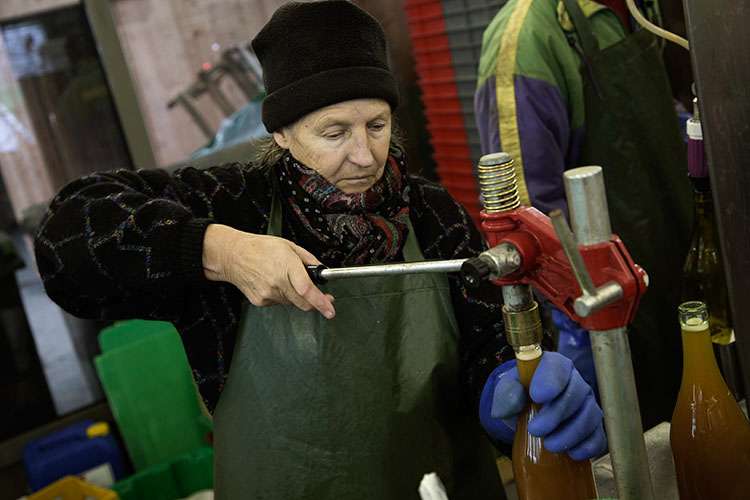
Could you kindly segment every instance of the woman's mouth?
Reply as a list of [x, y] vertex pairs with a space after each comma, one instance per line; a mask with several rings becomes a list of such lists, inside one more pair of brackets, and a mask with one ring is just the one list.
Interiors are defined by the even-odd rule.
[[340, 182], [343, 182], [353, 184], [365, 184], [371, 182], [373, 178], [373, 176], [369, 175], [371, 176], [354, 177], [346, 178], [341, 180]]
[[369, 175], [370, 176], [353, 177], [342, 179], [337, 182], [338, 188], [345, 192], [352, 193], [360, 193], [366, 191], [374, 184], [375, 176]]

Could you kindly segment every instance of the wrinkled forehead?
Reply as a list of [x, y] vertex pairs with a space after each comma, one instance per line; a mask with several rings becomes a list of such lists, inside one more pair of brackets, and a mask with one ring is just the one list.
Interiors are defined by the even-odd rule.
[[389, 121], [392, 113], [390, 104], [384, 100], [380, 99], [357, 99], [342, 102], [327, 106], [307, 114], [298, 120], [294, 125], [299, 125], [310, 126], [318, 128], [336, 124], [349, 125], [360, 123], [368, 123], [380, 119]]

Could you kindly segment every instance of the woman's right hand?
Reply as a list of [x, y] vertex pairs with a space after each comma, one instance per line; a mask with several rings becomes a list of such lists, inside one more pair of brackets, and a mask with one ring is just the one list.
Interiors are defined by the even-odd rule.
[[334, 297], [323, 293], [314, 285], [306, 271], [305, 265], [320, 265], [319, 260], [309, 252], [290, 241], [275, 236], [259, 235], [243, 232], [224, 225], [210, 224], [204, 236], [203, 265], [206, 277], [211, 280], [229, 282], [236, 286], [248, 299], [252, 304], [260, 307], [278, 304], [291, 304], [304, 311], [316, 310], [329, 320], [335, 316]]

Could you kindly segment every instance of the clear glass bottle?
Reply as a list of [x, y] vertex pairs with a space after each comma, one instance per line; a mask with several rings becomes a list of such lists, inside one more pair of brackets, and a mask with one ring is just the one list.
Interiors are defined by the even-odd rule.
[[750, 424], [722, 378], [712, 348], [708, 310], [703, 302], [693, 301], [684, 303], [679, 308], [679, 318], [682, 330], [683, 354], [683, 377], [671, 423], [670, 438], [676, 470], [680, 500], [735, 500], [746, 499], [750, 493]]
[[[565, 453], [556, 454], [543, 447], [543, 440], [528, 433], [528, 423], [539, 410], [539, 405], [531, 402], [518, 417], [516, 432], [513, 445], [512, 459], [514, 474], [520, 500], [554, 499], [561, 500], [583, 500], [596, 498], [597, 494], [590, 461], [575, 461]], [[515, 348], [520, 383], [528, 390], [534, 372], [542, 356], [542, 349], [539, 343]]]

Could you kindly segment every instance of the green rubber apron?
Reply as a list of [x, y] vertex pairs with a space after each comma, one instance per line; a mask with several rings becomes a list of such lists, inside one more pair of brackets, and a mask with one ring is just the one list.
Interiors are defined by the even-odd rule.
[[625, 242], [635, 261], [646, 269], [650, 278], [650, 286], [642, 301], [636, 318], [630, 328], [630, 340], [641, 409], [645, 428], [670, 419], [680, 382], [681, 350], [679, 327], [676, 316], [683, 263], [688, 249], [692, 216], [692, 196], [687, 174], [686, 147], [681, 138], [669, 84], [656, 38], [644, 29], [601, 51], [587, 19], [575, 0], [563, 0], [576, 30], [583, 53], [582, 75], [584, 83], [586, 137], [580, 165], [602, 165], [613, 231]]
[[[462, 407], [458, 380], [457, 329], [446, 275], [418, 275], [349, 279], [332, 282], [320, 289], [335, 296], [337, 317], [329, 322], [315, 312], [303, 312], [292, 306], [248, 307], [241, 323], [230, 376], [215, 413], [215, 492], [218, 500], [356, 500], [419, 499], [418, 486], [424, 474], [436, 471], [448, 489], [451, 500], [504, 499], [491, 448], [480, 430], [477, 414]], [[404, 252], [405, 260], [424, 260], [410, 224]], [[268, 235], [282, 235], [282, 208], [274, 199]]]

